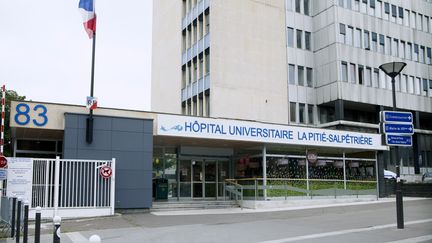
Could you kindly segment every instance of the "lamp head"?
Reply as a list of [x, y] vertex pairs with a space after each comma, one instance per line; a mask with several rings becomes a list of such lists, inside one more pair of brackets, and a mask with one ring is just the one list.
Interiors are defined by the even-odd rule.
[[391, 63], [386, 63], [379, 66], [379, 68], [385, 72], [386, 74], [392, 78], [393, 78], [400, 74], [400, 73], [407, 64], [403, 62], [389, 62]]

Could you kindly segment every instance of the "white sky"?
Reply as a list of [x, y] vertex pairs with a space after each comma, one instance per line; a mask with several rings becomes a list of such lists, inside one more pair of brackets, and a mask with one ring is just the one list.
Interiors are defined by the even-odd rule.
[[[28, 0], [0, 0], [0, 84], [5, 84], [7, 89], [12, 89], [32, 100], [39, 101], [85, 105], [86, 97], [90, 95], [91, 53], [92, 41], [88, 37], [83, 27], [82, 20], [78, 7], [79, 0], [44, 0], [40, 1]], [[109, 107], [144, 110], [150, 110], [151, 43], [152, 0], [98, 0], [96, 4], [97, 22], [97, 34], [94, 96], [98, 98], [98, 106]]]

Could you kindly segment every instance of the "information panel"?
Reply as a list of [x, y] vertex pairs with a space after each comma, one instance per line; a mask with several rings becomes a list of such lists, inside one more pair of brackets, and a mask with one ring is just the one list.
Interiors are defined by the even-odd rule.
[[13, 197], [22, 198], [23, 201], [28, 200], [31, 204], [32, 188], [33, 162], [31, 158], [8, 158], [8, 164], [7, 187], [7, 197]]

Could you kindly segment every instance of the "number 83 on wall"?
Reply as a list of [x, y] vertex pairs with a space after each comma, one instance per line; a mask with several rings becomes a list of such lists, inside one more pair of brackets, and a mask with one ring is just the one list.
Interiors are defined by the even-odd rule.
[[35, 106], [30, 107], [30, 105], [23, 103], [19, 103], [16, 107], [15, 109], [16, 113], [14, 117], [14, 121], [19, 125], [24, 126], [29, 124], [30, 123], [34, 124], [36, 126], [41, 127], [46, 125], [48, 121], [47, 112], [48, 111], [46, 107], [46, 106], [39, 104], [33, 105]]

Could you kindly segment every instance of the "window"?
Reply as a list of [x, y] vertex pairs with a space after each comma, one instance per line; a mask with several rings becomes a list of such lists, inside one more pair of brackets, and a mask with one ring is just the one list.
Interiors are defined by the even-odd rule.
[[354, 46], [360, 48], [361, 48], [361, 29], [356, 28], [354, 40]]
[[421, 94], [421, 78], [417, 77], [416, 79], [415, 88], [416, 94], [419, 95]]
[[379, 69], [375, 68], [374, 67], [373, 87], [374, 87], [378, 88], [379, 86], [380, 81], [379, 78]]
[[425, 54], [425, 48], [424, 46], [420, 46], [419, 62], [424, 63], [425, 63], [425, 57], [424, 52]]
[[353, 35], [354, 30], [352, 26], [348, 26], [348, 30], [346, 36], [346, 44], [351, 45], [353, 45]]
[[361, 86], [364, 82], [363, 83], [364, 79], [364, 67], [362, 65], [358, 65], [358, 77], [359, 83]]
[[378, 18], [382, 18], [382, 1], [378, 0], [377, 3], [377, 7], [375, 9], [375, 14]]
[[424, 16], [424, 31], [426, 32], [430, 32], [429, 19], [429, 17], [428, 16]]
[[390, 4], [387, 2], [385, 2], [384, 5], [384, 10], [385, 14], [389, 14], [390, 12]]
[[310, 105], [306, 106], [308, 107], [308, 124], [312, 124], [314, 123], [313, 110], [313, 105], [308, 104]]
[[293, 0], [286, 0], [286, 6], [288, 11], [293, 11]]
[[412, 60], [412, 44], [408, 42], [407, 44], [406, 53], [405, 55], [407, 59]]
[[307, 50], [311, 50], [311, 33], [306, 31], [305, 32], [305, 49]]
[[342, 43], [346, 43], [345, 38], [346, 32], [345, 25], [343, 24], [339, 24], [340, 33], [339, 36], [339, 41]]
[[355, 64], [351, 63], [350, 64], [350, 79], [351, 83], [356, 83], [356, 77], [355, 68], [356, 70]]
[[306, 70], [306, 74], [307, 86], [309, 87], [313, 87], [313, 72], [312, 68], [307, 68]]
[[416, 12], [412, 12], [411, 17], [411, 26], [412, 28], [416, 28], [416, 20], [417, 16], [416, 18]]
[[309, 16], [310, 15], [309, 10], [309, 0], [303, 0], [304, 2], [304, 14]]
[[414, 77], [412, 76], [409, 77], [408, 88], [408, 92], [411, 94], [415, 93], [414, 92]]
[[352, 7], [352, 0], [347, 0], [347, 9], [350, 9], [351, 11]]
[[359, 11], [360, 9], [360, 1], [358, 0], [354, 0], [354, 9], [355, 11]]
[[379, 71], [379, 82], [380, 80], [379, 84], [380, 88], [381, 88], [385, 89], [386, 87], [386, 76], [388, 76], [383, 73], [385, 72]]
[[341, 80], [347, 82], [348, 80], [348, 75], [347, 64], [346, 62], [342, 62], [341, 67]]
[[431, 96], [432, 92], [432, 80], [429, 80], [429, 96], [432, 97], [432, 94]]
[[304, 67], [302, 66], [298, 66], [298, 81], [297, 81], [299, 86], [304, 86]]
[[417, 23], [417, 27], [420, 29], [418, 30], [423, 30], [423, 16], [422, 14], [418, 14]]
[[379, 38], [379, 52], [384, 54], [385, 50], [385, 46], [384, 41], [385, 43], [385, 39], [384, 35], [381, 35], [380, 33]]
[[367, 13], [367, 0], [363, 0], [361, 1], [360, 12], [363, 13]]
[[295, 82], [295, 65], [291, 64], [289, 64], [288, 73], [289, 84], [293, 84], [294, 86]]
[[299, 103], [299, 123], [304, 124], [306, 119], [305, 118], [306, 113], [305, 112], [305, 104], [301, 103]]
[[391, 20], [392, 22], [396, 22], [397, 13], [397, 9], [396, 5], [391, 5]]
[[370, 0], [370, 6], [371, 8], [375, 8], [375, 0]]
[[403, 19], [404, 17], [404, 9], [402, 7], [398, 7], [398, 15], [400, 19]]
[[397, 57], [398, 55], [399, 48], [398, 45], [398, 39], [393, 39], [393, 47], [392, 45], [393, 56]]
[[370, 67], [367, 67], [366, 70], [366, 74], [365, 79], [367, 87], [368, 86], [372, 86], [372, 72]]
[[300, 4], [301, 6], [301, 0], [295, 0], [295, 9], [297, 13], [300, 13], [301, 12], [300, 8], [301, 10]]
[[405, 58], [405, 52], [406, 46], [404, 41], [400, 41], [400, 44], [399, 57], [404, 58]]
[[295, 124], [296, 120], [296, 103], [292, 102], [290, 102], [290, 122], [294, 122]]
[[431, 48], [428, 47], [426, 51], [426, 64], [432, 64], [432, 52]]
[[419, 61], [419, 46], [416, 44], [414, 44], [414, 61]]
[[427, 96], [428, 96], [428, 81], [427, 79], [423, 79], [422, 95]]
[[370, 48], [369, 31], [365, 30], [364, 33], [364, 48], [367, 50], [371, 49]]
[[401, 92], [407, 93], [405, 92], [407, 92], [408, 82], [408, 75], [404, 74], [403, 75], [401, 86]]
[[290, 47], [294, 47], [294, 29], [289, 27], [288, 27], [287, 32], [287, 36], [288, 40], [287, 40], [289, 48]]
[[296, 34], [297, 48], [302, 48], [302, 31], [300, 30], [296, 30]]
[[392, 45], [391, 41], [391, 37], [388, 37], [387, 35], [386, 40], [386, 45], [385, 43], [386, 47], [386, 53], [384, 54], [388, 55], [391, 55], [391, 43]]
[[344, 7], [344, 0], [339, 0], [339, 5], [340, 7]]
[[410, 11], [406, 9], [405, 10], [405, 15], [406, 15], [404, 19], [404, 25], [409, 27], [410, 23], [409, 25], [410, 19]]
[[373, 32], [372, 33], [372, 51], [375, 51], [376, 53], [377, 49], [377, 33]]

